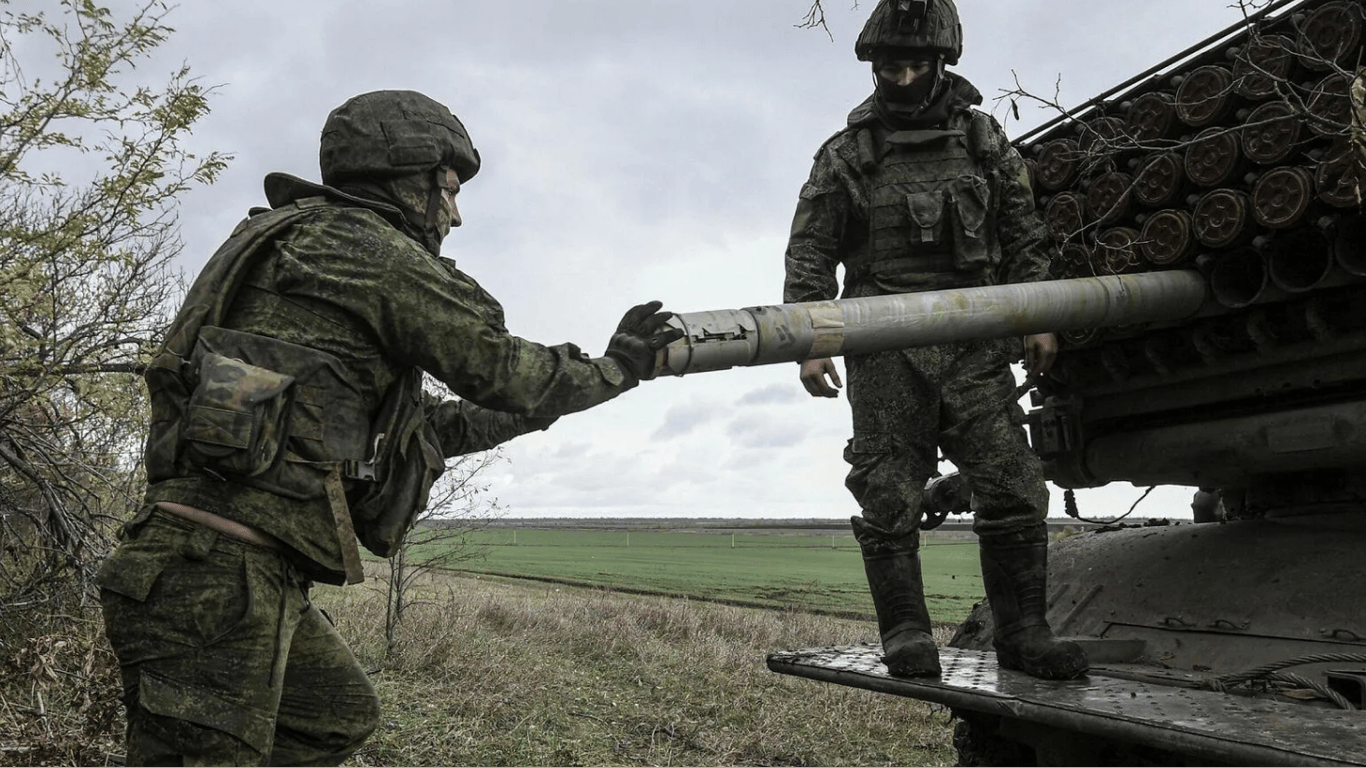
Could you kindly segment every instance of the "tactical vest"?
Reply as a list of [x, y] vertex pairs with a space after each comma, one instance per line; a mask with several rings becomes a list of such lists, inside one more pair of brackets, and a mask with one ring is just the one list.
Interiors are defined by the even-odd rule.
[[[200, 473], [300, 501], [326, 498], [334, 517], [348, 582], [362, 580], [356, 537], [374, 553], [386, 558], [395, 553], [444, 467], [438, 439], [423, 413], [420, 369], [409, 369], [390, 386], [372, 424], [362, 393], [341, 360], [326, 352], [220, 326], [252, 267], [271, 251], [269, 245], [282, 231], [329, 201], [317, 196], [253, 215], [241, 223], [200, 273], [166, 335], [164, 347], [146, 370], [152, 415], [145, 455], [149, 483]], [[353, 481], [349, 499], [342, 479]]]
[[951, 129], [906, 130], [875, 135], [872, 128], [860, 128], [857, 140], [868, 186], [868, 251], [859, 262], [849, 266], [851, 280], [872, 279], [883, 288], [915, 290], [924, 287], [916, 276], [958, 273], [965, 284], [987, 281], [990, 267], [1000, 262], [1000, 247], [994, 229], [995, 182], [974, 145], [979, 139], [972, 115], [956, 121]]

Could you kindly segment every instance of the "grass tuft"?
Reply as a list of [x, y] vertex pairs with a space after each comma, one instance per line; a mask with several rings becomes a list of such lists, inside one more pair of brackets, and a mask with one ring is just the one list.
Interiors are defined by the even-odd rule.
[[[438, 574], [422, 580], [392, 653], [386, 654], [383, 581], [374, 576], [361, 588], [319, 587], [313, 600], [330, 614], [374, 681], [383, 701], [382, 726], [351, 762], [359, 765], [943, 765], [954, 761], [947, 712], [916, 701], [771, 673], [765, 667], [765, 655], [776, 650], [877, 641], [875, 623], [788, 610], [742, 607], [707, 601], [533, 582]], [[28, 623], [0, 622], [0, 765], [102, 765], [123, 753], [119, 676], [93, 604], [76, 604]]]
[[82, 614], [82, 607], [74, 602], [51, 614], [33, 614], [16, 623], [12, 614], [0, 627], [0, 765], [105, 765], [109, 755], [122, 753], [123, 716], [120, 702], [121, 684], [113, 654], [103, 635], [99, 617]]
[[368, 590], [322, 588], [314, 599], [329, 611], [375, 680], [385, 704], [382, 726], [354, 760], [363, 765], [947, 765], [953, 761], [947, 713], [916, 701], [773, 674], [764, 665], [768, 652], [807, 646], [877, 641], [874, 624], [789, 611], [754, 609], [686, 599], [622, 594], [607, 590], [436, 575], [423, 584], [424, 600], [409, 612], [394, 656], [383, 658], [382, 599]]

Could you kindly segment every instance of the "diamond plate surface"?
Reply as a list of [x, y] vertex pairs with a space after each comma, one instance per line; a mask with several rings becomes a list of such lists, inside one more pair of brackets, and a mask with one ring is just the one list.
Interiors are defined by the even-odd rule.
[[948, 706], [1006, 716], [1109, 738], [1152, 745], [1188, 755], [1265, 765], [1366, 765], [1366, 713], [1300, 705], [1274, 700], [1167, 686], [1094, 674], [1075, 681], [1044, 681], [997, 667], [994, 653], [951, 648], [939, 649], [943, 673], [940, 678], [906, 679], [891, 677], [880, 660], [880, 647], [862, 645], [800, 650], [769, 655], [768, 665], [772, 671], [924, 700]]

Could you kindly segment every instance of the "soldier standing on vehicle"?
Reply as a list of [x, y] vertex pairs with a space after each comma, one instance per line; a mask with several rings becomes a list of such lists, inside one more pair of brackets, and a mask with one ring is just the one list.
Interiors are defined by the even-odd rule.
[[[944, 68], [958, 63], [963, 43], [957, 9], [951, 0], [881, 0], [855, 43], [856, 57], [872, 64], [876, 92], [850, 114], [847, 127], [821, 147], [799, 198], [786, 257], [785, 303], [833, 300], [839, 289], [835, 268], [844, 265], [844, 298], [1042, 280], [1051, 259], [1024, 165], [995, 120], [974, 108], [983, 98], [969, 82]], [[1019, 339], [954, 343], [932, 347], [846, 357], [854, 431], [844, 455], [851, 468], [846, 481], [863, 514], [852, 519], [876, 609], [886, 665], [894, 676], [937, 676], [941, 670], [924, 599], [918, 552], [921, 496], [927, 479], [937, 474], [939, 447], [972, 485], [984, 582], [995, 619], [995, 643], [1000, 665], [1043, 678], [1071, 678], [1085, 673], [1088, 662], [1079, 645], [1055, 638], [1045, 619], [1047, 493], [1040, 462], [1026, 442], [1010, 363], [1021, 358]], [[828, 358], [801, 362], [800, 380], [813, 397], [836, 397], [841, 384], [835, 364]], [[1052, 333], [1024, 338], [1024, 360], [1030, 376], [1050, 367], [1057, 349]]]
[[[321, 185], [274, 172], [264, 179], [270, 209], [254, 209], [199, 274], [146, 375], [153, 409], [145, 456], [149, 485], [144, 504], [100, 574], [106, 631], [121, 665], [128, 718], [128, 764], [337, 764], [357, 750], [378, 724], [377, 694], [349, 649], [307, 595], [312, 580], [337, 584], [361, 580], [357, 538], [382, 557], [397, 549], [448, 457], [483, 450], [618, 396], [654, 375], [656, 351], [678, 336], [655, 301], [629, 310], [601, 357], [591, 359], [572, 344], [546, 347], [509, 334], [498, 302], [438, 251], [450, 228], [461, 224], [455, 196], [480, 168], [480, 158], [460, 121], [446, 107], [415, 91], [381, 91], [356, 96], [329, 114], [320, 139]], [[423, 371], [445, 383], [462, 399], [442, 402], [421, 392]]]

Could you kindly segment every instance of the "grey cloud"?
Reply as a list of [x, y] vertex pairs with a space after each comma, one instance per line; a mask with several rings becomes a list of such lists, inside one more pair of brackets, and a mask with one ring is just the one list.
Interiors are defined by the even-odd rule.
[[728, 423], [725, 431], [736, 447], [752, 449], [769, 449], [790, 447], [801, 443], [811, 431], [810, 425], [793, 416], [797, 414], [745, 413], [735, 418]]
[[737, 405], [744, 406], [753, 406], [801, 402], [806, 396], [794, 374], [791, 384], [774, 383], [761, 388], [748, 391], [737, 400]]
[[[178, 32], [139, 72], [167, 72], [186, 61], [204, 84], [223, 86], [211, 99], [213, 113], [195, 130], [193, 152], [234, 151], [238, 158], [216, 186], [191, 192], [182, 209], [185, 270], [194, 273], [251, 205], [261, 203], [261, 176], [276, 169], [316, 179], [318, 133], [328, 111], [356, 93], [377, 88], [412, 88], [442, 99], [464, 120], [485, 159], [484, 169], [460, 197], [466, 224], [449, 237], [445, 250], [505, 304], [510, 329], [544, 344], [572, 340], [597, 355], [628, 305], [659, 297], [677, 312], [776, 302], [782, 282], [782, 252], [796, 199], [815, 151], [870, 89], [869, 67], [854, 60], [851, 46], [875, 0], [824, 4], [831, 31], [795, 29], [810, 0], [615, 0], [487, 2], [411, 0], [399, 14], [386, 4], [357, 0], [239, 0], [231, 3], [183, 3], [167, 19]], [[706, 374], [680, 382], [651, 382], [602, 409], [632, 416], [627, 434], [601, 429], [595, 414], [575, 415], [548, 431], [509, 444], [514, 482], [498, 495], [519, 514], [568, 508], [631, 509], [698, 502], [742, 514], [786, 501], [783, 489], [802, 482], [812, 509], [848, 509], [839, 453], [849, 426], [845, 402], [810, 403], [790, 366], [776, 366], [772, 384], [755, 385], [751, 369]], [[1064, 105], [1073, 105], [1237, 19], [1226, 0], [1147, 0], [1142, 3], [1015, 0], [960, 3], [967, 41], [960, 68], [990, 99], [1013, 84], [1012, 71], [1045, 96], [1061, 74]], [[1022, 104], [1024, 123], [1005, 123], [1014, 136], [1048, 115]], [[818, 453], [829, 465], [792, 464], [793, 456]], [[640, 457], [656, 450], [664, 469], [642, 469]]]
[[672, 439], [692, 433], [704, 425], [717, 420], [720, 410], [715, 403], [694, 402], [671, 406], [665, 413], [664, 422], [651, 436], [651, 440]]
[[552, 448], [548, 455], [558, 459], [578, 460], [590, 453], [593, 447], [592, 445], [586, 442], [575, 440], [570, 440]]

